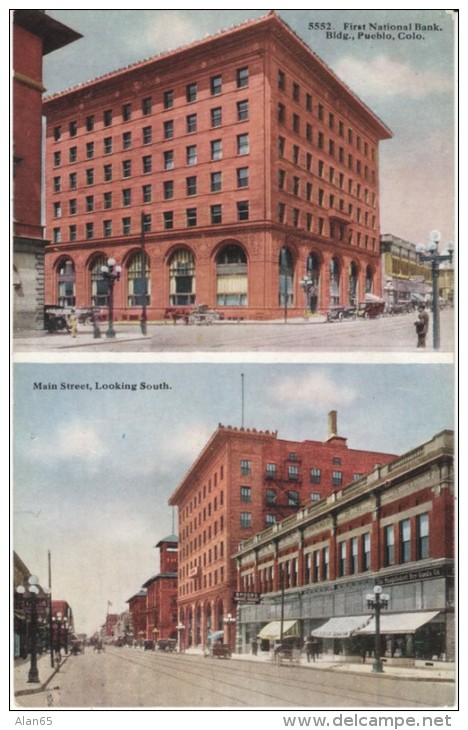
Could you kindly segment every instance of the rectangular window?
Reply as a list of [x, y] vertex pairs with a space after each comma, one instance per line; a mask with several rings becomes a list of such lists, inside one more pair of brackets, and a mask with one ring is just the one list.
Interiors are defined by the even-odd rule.
[[249, 183], [249, 167], [243, 167], [236, 170], [237, 183], [237, 187], [240, 188], [248, 187]]
[[287, 502], [288, 506], [293, 506], [298, 507], [299, 505], [299, 494], [297, 491], [293, 490], [289, 490], [287, 494]]
[[211, 192], [218, 192], [222, 190], [222, 173], [220, 172], [213, 172], [215, 173], [211, 173]]
[[293, 195], [298, 196], [299, 194], [300, 185], [300, 181], [299, 177], [294, 176], [293, 179], [293, 190], [292, 188]]
[[152, 228], [152, 218], [151, 214], [146, 214], [146, 213], [142, 215], [142, 220], [141, 218], [142, 224], [143, 232], [150, 232]]
[[77, 199], [70, 199], [69, 202], [69, 214], [71, 215], [75, 215], [77, 212]]
[[280, 190], [284, 189], [285, 184], [286, 174], [284, 170], [279, 168], [278, 173], [278, 186]]
[[187, 85], [186, 90], [186, 101], [190, 103], [196, 101], [197, 97], [197, 85], [196, 83], [192, 83]]
[[86, 212], [93, 212], [94, 210], [94, 196], [90, 195], [85, 197], [85, 208]]
[[61, 138], [61, 127], [59, 126], [55, 126], [53, 131], [54, 141], [59, 141]]
[[212, 161], [221, 159], [222, 157], [222, 141], [220, 140], [212, 140], [210, 144], [211, 152], [211, 159]]
[[151, 184], [147, 184], [142, 186], [142, 194], [144, 204], [152, 201], [152, 186]]
[[285, 73], [281, 70], [279, 68], [278, 73], [278, 88], [281, 90], [285, 90], [286, 82], [285, 77]]
[[246, 475], [251, 475], [251, 461], [249, 460], [241, 460], [240, 463], [240, 474], [245, 476]]
[[337, 487], [342, 486], [343, 476], [343, 475], [341, 471], [333, 471], [332, 476], [332, 485], [333, 487]]
[[300, 119], [299, 115], [295, 114], [293, 114], [293, 130], [295, 133], [299, 133], [300, 131]]
[[163, 226], [165, 230], [168, 230], [173, 228], [173, 211], [165, 211], [163, 214]]
[[122, 162], [122, 177], [126, 178], [131, 176], [131, 162], [130, 160], [126, 160]]
[[196, 145], [191, 145], [186, 148], [186, 164], [190, 166], [191, 165], [195, 165], [197, 162], [197, 149]]
[[61, 229], [59, 228], [54, 228], [53, 231], [53, 239], [54, 243], [61, 243]]
[[148, 126], [143, 128], [142, 132], [143, 140], [143, 144], [146, 145], [151, 143], [152, 141], [152, 126]]
[[60, 176], [56, 176], [53, 180], [53, 191], [56, 192], [60, 192], [61, 190], [61, 178]]
[[69, 131], [70, 137], [73, 137], [77, 135], [77, 122], [75, 121], [71, 121], [69, 124]]
[[61, 203], [59, 202], [55, 202], [54, 205], [54, 217], [59, 218], [62, 216], [62, 210]]
[[186, 210], [186, 226], [189, 227], [193, 227], [197, 225], [197, 209], [195, 208], [190, 208]]
[[277, 112], [277, 117], [278, 123], [283, 124], [285, 123], [286, 115], [285, 105], [282, 103], [278, 103]]
[[211, 126], [212, 127], [217, 127], [221, 126], [222, 122], [222, 111], [221, 107], [217, 107], [210, 110]]
[[127, 103], [123, 105], [122, 110], [122, 119], [125, 123], [125, 121], [129, 121], [131, 118], [132, 112], [132, 108], [130, 103]]
[[239, 201], [237, 204], [237, 219], [238, 221], [249, 220], [249, 202], [247, 201]]
[[132, 132], [128, 131], [122, 134], [122, 147], [124, 150], [132, 148], [131, 147], [131, 133]]
[[342, 577], [346, 575], [346, 567], [347, 547], [346, 543], [347, 542], [343, 541], [339, 543], [339, 564], [338, 568], [339, 576]]
[[94, 235], [94, 224], [91, 222], [87, 222], [85, 226], [85, 235], [87, 240], [93, 239]]
[[112, 110], [107, 110], [103, 112], [103, 123], [105, 127], [111, 126], [112, 122]]
[[361, 570], [364, 572], [370, 570], [371, 566], [371, 542], [370, 533], [364, 533], [361, 538]]
[[87, 169], [85, 173], [86, 177], [86, 184], [89, 185], [93, 185], [94, 183], [94, 168], [89, 168], [91, 169]]
[[241, 486], [240, 489], [240, 501], [243, 502], [251, 502], [251, 488], [247, 486]]
[[389, 525], [384, 528], [384, 542], [385, 558], [384, 562], [385, 566], [389, 566], [393, 565], [395, 561], [394, 542], [394, 529], [393, 525]]
[[312, 111], [312, 97], [310, 93], [306, 93], [306, 110], [308, 111]]
[[293, 98], [295, 101], [299, 101], [300, 99], [300, 87], [298, 83], [294, 82], [293, 81], [292, 94]]
[[60, 151], [56, 151], [55, 153], [54, 151], [54, 166], [60, 166], [61, 162], [61, 153]]
[[147, 115], [151, 114], [152, 110], [152, 98], [150, 97], [146, 97], [142, 99], [142, 111], [143, 115]]
[[237, 136], [237, 155], [244, 155], [249, 153], [249, 134], [242, 134]]
[[429, 518], [428, 514], [423, 514], [416, 517], [417, 540], [417, 559], [421, 560], [429, 557]]
[[267, 489], [265, 495], [266, 503], [269, 505], [276, 504], [276, 493], [274, 489]]
[[321, 577], [320, 574], [320, 551], [316, 550], [313, 554], [313, 582], [319, 582]]
[[163, 100], [164, 109], [169, 109], [173, 107], [174, 99], [174, 92], [173, 90], [169, 90], [165, 92], [164, 91]]
[[168, 180], [163, 183], [163, 196], [165, 200], [168, 200], [173, 198], [174, 194], [174, 181], [172, 180]]
[[87, 143], [86, 144], [86, 158], [88, 159], [92, 159], [94, 156], [94, 142], [89, 142]]
[[174, 168], [174, 151], [172, 150], [168, 150], [163, 153], [164, 165], [164, 169], [168, 170]]
[[193, 176], [186, 178], [186, 192], [187, 196], [193, 196], [197, 194], [197, 178], [196, 176]]
[[282, 223], [285, 221], [286, 207], [284, 203], [280, 202], [279, 204], [278, 202], [278, 221]]
[[358, 541], [357, 537], [353, 537], [350, 541], [350, 574], [356, 574], [358, 571]]
[[76, 241], [77, 239], [77, 226], [75, 225], [70, 225], [69, 228], [69, 241], [72, 242]]
[[210, 83], [210, 91], [211, 95], [216, 95], [221, 94], [222, 90], [222, 77], [219, 75], [216, 76], [211, 78]]
[[104, 173], [103, 177], [105, 182], [108, 182], [112, 180], [112, 166], [113, 165], [109, 164], [108, 165], [104, 165]]
[[236, 75], [237, 88], [243, 88], [248, 86], [249, 80], [249, 71], [248, 67], [244, 67], [237, 70]]
[[296, 465], [288, 465], [288, 480], [291, 481], [297, 481], [299, 478], [299, 467]]
[[187, 133], [193, 133], [197, 131], [197, 115], [195, 114], [191, 114], [186, 117], [186, 129]]
[[130, 206], [131, 204], [131, 189], [123, 189], [122, 192], [122, 204], [125, 208], [125, 206]]
[[238, 121], [245, 121], [249, 119], [249, 104], [248, 100], [242, 100], [237, 103], [237, 117]]
[[151, 155], [147, 155], [142, 158], [142, 162], [143, 174], [147, 174], [152, 172], [152, 157]]
[[278, 153], [279, 157], [283, 157], [285, 153], [285, 138], [284, 138], [280, 136], [278, 139]]
[[274, 463], [267, 463], [266, 466], [266, 475], [267, 479], [272, 479], [276, 478], [277, 470], [277, 465]]
[[103, 233], [104, 237], [108, 237], [112, 236], [112, 224], [111, 220], [104, 220], [103, 223]]
[[75, 146], [70, 148], [69, 149], [69, 162], [72, 163], [76, 162], [77, 160], [77, 147]]
[[250, 512], [241, 512], [240, 515], [240, 527], [243, 528], [250, 528], [252, 525], [252, 516]]
[[122, 220], [122, 231], [123, 235], [130, 235], [131, 233], [131, 218], [129, 217], [124, 217]]
[[299, 146], [295, 145], [293, 145], [293, 162], [294, 164], [298, 164], [299, 162], [299, 158], [300, 150]]
[[411, 561], [411, 533], [410, 520], [406, 519], [400, 522], [399, 526], [400, 548], [400, 563], [406, 563]]
[[110, 192], [105, 192], [103, 195], [103, 205], [104, 209], [110, 209], [112, 206], [112, 193]]
[[322, 579], [324, 580], [328, 580], [329, 576], [329, 548], [327, 547], [322, 550]]
[[174, 134], [174, 124], [173, 120], [169, 120], [164, 122], [163, 127], [163, 133], [164, 139], [169, 139], [173, 138]]
[[223, 223], [222, 222], [222, 208], [221, 204], [215, 204], [210, 207], [211, 224], [215, 224], [214, 225]]
[[86, 130], [89, 132], [94, 130], [95, 119], [94, 115], [90, 115], [86, 117], [86, 124], [85, 122]]
[[310, 500], [313, 502], [320, 501], [321, 497], [320, 493], [318, 492], [311, 492], [310, 496]]
[[112, 152], [113, 146], [113, 142], [112, 137], [106, 137], [103, 142], [104, 152], [104, 154], [111, 154]]

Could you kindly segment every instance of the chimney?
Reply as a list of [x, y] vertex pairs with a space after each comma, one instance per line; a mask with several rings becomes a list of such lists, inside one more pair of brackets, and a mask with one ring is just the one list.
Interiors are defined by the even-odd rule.
[[334, 410], [329, 412], [328, 417], [328, 438], [330, 439], [337, 436], [337, 411]]

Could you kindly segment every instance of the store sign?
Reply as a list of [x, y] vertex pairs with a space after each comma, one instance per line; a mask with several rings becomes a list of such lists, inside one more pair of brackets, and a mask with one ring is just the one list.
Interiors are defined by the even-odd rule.
[[443, 566], [439, 568], [436, 567], [416, 570], [378, 578], [382, 586], [388, 586], [393, 584], [404, 583], [423, 580], [439, 578], [445, 577], [453, 575], [453, 566]]
[[261, 600], [261, 594], [256, 592], [236, 592], [233, 597], [234, 603], [253, 604], [259, 604]]

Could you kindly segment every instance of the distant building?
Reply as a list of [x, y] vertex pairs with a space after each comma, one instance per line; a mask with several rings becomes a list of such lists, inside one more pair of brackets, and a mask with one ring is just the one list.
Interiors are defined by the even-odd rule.
[[44, 56], [73, 42], [83, 36], [48, 16], [43, 10], [18, 10], [13, 10], [13, 81], [12, 86], [13, 108], [13, 258], [14, 314], [14, 329], [41, 329], [43, 325], [44, 283], [44, 249], [45, 245], [42, 208], [43, 201], [42, 190], [42, 139], [43, 135], [42, 118], [42, 96], [45, 89], [42, 82], [42, 60]]
[[176, 50], [161, 54], [51, 96], [43, 102], [47, 123], [47, 216], [46, 301], [70, 306], [109, 306], [109, 292], [100, 270], [110, 256], [122, 267], [122, 278], [113, 291], [115, 318], [138, 320], [144, 302], [150, 319], [161, 319], [169, 307], [191, 307], [202, 304], [222, 310], [226, 318], [273, 319], [286, 309], [295, 316], [328, 310], [329, 305], [354, 303], [368, 293], [381, 294], [379, 235], [379, 143], [393, 136], [390, 130], [274, 12]]
[[262, 594], [259, 605], [240, 605], [237, 614], [238, 650], [249, 651], [253, 641], [260, 641], [260, 649], [267, 650], [282, 636], [293, 636], [302, 642], [311, 635], [322, 642], [323, 650], [333, 654], [360, 655], [363, 650], [372, 651], [375, 626], [365, 598], [378, 583], [389, 597], [388, 608], [380, 614], [383, 661], [412, 664], [416, 661], [455, 661], [455, 582], [453, 432], [444, 431], [400, 457], [374, 469], [318, 502], [306, 504], [293, 516], [241, 542], [237, 552], [238, 592]]
[[419, 263], [416, 251], [416, 245], [391, 234], [382, 234], [380, 241], [382, 264], [382, 288], [383, 296], [389, 311], [403, 307], [409, 309], [421, 303], [430, 302], [432, 295], [432, 275], [430, 266]]
[[131, 638], [132, 642], [142, 640], [146, 635], [146, 589], [142, 589], [127, 600], [129, 607], [129, 611], [131, 616], [132, 634]]
[[233, 556], [242, 540], [251, 537], [266, 527], [275, 528], [276, 522], [297, 514], [309, 501], [319, 502], [332, 496], [353, 480], [394, 459], [396, 455], [348, 448], [347, 439], [338, 435], [336, 411], [329, 413], [329, 436], [324, 442], [307, 440], [301, 442], [279, 439], [276, 432], [219, 426], [169, 500], [169, 504], [179, 507], [179, 576], [178, 585], [179, 619], [184, 628], [181, 634], [181, 645], [204, 647], [211, 633], [224, 631], [226, 640], [228, 631], [225, 619], [236, 610], [233, 597], [237, 587], [237, 567]]
[[143, 587], [146, 591], [146, 605], [145, 612], [146, 618], [145, 639], [155, 641], [169, 639], [177, 639], [177, 624], [178, 620], [177, 607], [178, 552], [178, 539], [176, 535], [171, 535], [157, 542], [160, 553], [160, 572], [144, 583]]

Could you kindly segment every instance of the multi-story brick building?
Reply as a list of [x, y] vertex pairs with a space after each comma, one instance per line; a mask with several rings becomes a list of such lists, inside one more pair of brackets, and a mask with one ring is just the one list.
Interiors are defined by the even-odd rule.
[[387, 464], [395, 455], [347, 448], [347, 439], [337, 435], [336, 411], [329, 414], [329, 436], [324, 442], [308, 440], [301, 442], [278, 439], [277, 433], [252, 429], [224, 427], [220, 425], [171, 497], [169, 503], [178, 507], [179, 519], [179, 578], [178, 582], [179, 620], [184, 627], [181, 642], [184, 647], [204, 646], [210, 633], [223, 630], [227, 614], [236, 612], [233, 597], [237, 584], [237, 568], [233, 556], [240, 541], [257, 533], [281, 519], [295, 513], [311, 500], [320, 501], [339, 491], [346, 484], [374, 469], [377, 464]]
[[177, 593], [178, 557], [178, 539], [176, 535], [171, 535], [158, 542], [156, 546], [160, 552], [160, 568], [159, 573], [147, 580], [142, 586], [146, 591], [146, 603], [145, 614], [146, 618], [145, 633], [145, 639], [155, 641], [169, 639], [177, 639]]
[[376, 629], [365, 599], [379, 583], [389, 597], [389, 606], [381, 615], [382, 649], [385, 661], [444, 660], [453, 661], [455, 652], [454, 595], [454, 512], [453, 431], [443, 431], [427, 442], [385, 465], [380, 466], [319, 502], [306, 504], [298, 513], [242, 542], [237, 553], [239, 592], [260, 592], [262, 604], [238, 607], [238, 647], [247, 651], [253, 641], [264, 640], [261, 648], [268, 649], [271, 641], [289, 633], [302, 639], [311, 634], [321, 638], [329, 652], [359, 654], [363, 647], [371, 648]]
[[142, 588], [127, 600], [129, 607], [129, 612], [131, 616], [132, 630], [131, 642], [138, 642], [146, 636], [146, 589]]
[[145, 303], [149, 319], [162, 318], [167, 307], [203, 304], [222, 309], [226, 317], [271, 319], [287, 308], [295, 315], [327, 309], [329, 305], [363, 299], [365, 292], [381, 293], [379, 246], [379, 142], [392, 136], [388, 128], [272, 10], [268, 15], [179, 49], [124, 68], [50, 97], [43, 105], [47, 121], [47, 232], [52, 242], [47, 251], [46, 302], [80, 306], [108, 306], [108, 289], [99, 272], [109, 256], [122, 266], [122, 279], [113, 292], [116, 318], [137, 319]]
[[13, 99], [13, 156], [14, 178], [13, 213], [13, 243], [14, 325], [16, 329], [43, 328], [44, 282], [44, 249], [46, 242], [44, 238], [42, 180], [43, 169], [42, 162], [42, 97], [44, 90], [42, 72], [43, 56], [60, 49], [82, 36], [46, 14], [43, 10], [18, 10], [13, 10], [13, 74], [12, 79]]

